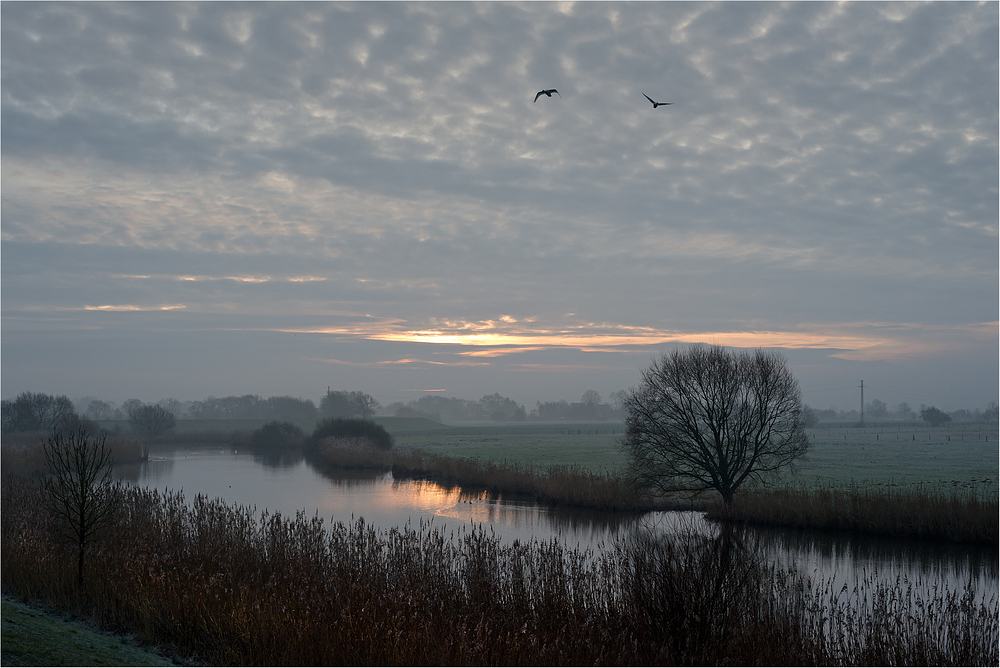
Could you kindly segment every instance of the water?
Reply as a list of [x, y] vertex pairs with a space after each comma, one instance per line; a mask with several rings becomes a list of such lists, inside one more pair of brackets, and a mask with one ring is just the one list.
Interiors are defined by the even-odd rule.
[[[297, 454], [262, 455], [229, 447], [207, 446], [155, 450], [147, 463], [118, 467], [120, 477], [149, 488], [183, 491], [188, 502], [198, 493], [232, 503], [291, 516], [303, 510], [329, 521], [349, 522], [362, 516], [367, 523], [386, 529], [425, 520], [440, 528], [458, 529], [473, 524], [491, 528], [503, 541], [559, 540], [568, 546], [600, 550], [640, 529], [666, 533], [685, 526], [710, 534], [714, 527], [698, 513], [659, 512], [642, 514], [616, 513], [542, 507], [530, 502], [489, 498], [486, 494], [470, 494], [433, 483], [393, 479], [392, 474], [369, 471], [344, 471], [334, 474], [321, 474]], [[792, 567], [816, 580], [827, 580], [849, 587], [875, 572], [881, 580], [907, 579], [957, 590], [971, 584], [985, 601], [998, 592], [998, 552], [996, 548], [780, 529], [763, 528], [753, 530], [771, 558], [781, 566]]]

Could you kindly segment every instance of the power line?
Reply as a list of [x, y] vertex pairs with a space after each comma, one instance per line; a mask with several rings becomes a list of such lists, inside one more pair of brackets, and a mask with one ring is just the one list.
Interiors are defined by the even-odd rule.
[[819, 388], [818, 389], [812, 388], [803, 388], [802, 391], [805, 392], [809, 392], [813, 393], [817, 392], [836, 391], [840, 391], [853, 389], [857, 386], [845, 386], [841, 387]]

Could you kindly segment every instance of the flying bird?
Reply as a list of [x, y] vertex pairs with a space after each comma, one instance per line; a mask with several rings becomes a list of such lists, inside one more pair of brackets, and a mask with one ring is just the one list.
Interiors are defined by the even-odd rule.
[[549, 89], [547, 90], [542, 90], [537, 93], [533, 101], [537, 102], [538, 97], [544, 94], [545, 95], [550, 98], [554, 92], [561, 97], [561, 94], [555, 89]]
[[658, 107], [659, 106], [664, 106], [674, 104], [672, 103], [667, 103], [657, 102], [652, 99], [644, 93], [642, 93], [643, 96], [652, 103], [654, 109]]

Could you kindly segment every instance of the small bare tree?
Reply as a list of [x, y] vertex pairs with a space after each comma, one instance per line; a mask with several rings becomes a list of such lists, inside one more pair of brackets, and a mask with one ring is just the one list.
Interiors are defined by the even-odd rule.
[[367, 419], [374, 415], [381, 407], [380, 402], [371, 395], [363, 392], [352, 392], [351, 395], [353, 400], [357, 407], [357, 409], [363, 419]]
[[57, 430], [43, 445], [50, 474], [44, 483], [48, 508], [55, 521], [58, 534], [64, 540], [76, 545], [78, 558], [77, 580], [80, 586], [83, 582], [84, 559], [87, 546], [96, 539], [97, 533], [113, 521], [117, 505], [116, 495], [117, 485], [111, 475], [112, 453], [106, 442], [106, 434], [91, 436], [84, 428], [66, 435]]
[[781, 355], [760, 350], [733, 354], [718, 346], [697, 346], [663, 355], [643, 372], [641, 386], [630, 391], [623, 403], [626, 410], [626, 432], [620, 445], [631, 457], [631, 473], [641, 488], [659, 493], [686, 492], [697, 494], [714, 488], [728, 505], [732, 503], [734, 492], [747, 480], [760, 480], [804, 455], [809, 445], [802, 422], [802, 402], [798, 386]]

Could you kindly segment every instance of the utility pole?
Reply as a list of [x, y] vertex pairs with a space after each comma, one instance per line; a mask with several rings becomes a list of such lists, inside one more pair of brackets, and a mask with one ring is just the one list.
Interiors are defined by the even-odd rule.
[[860, 381], [861, 397], [860, 423], [863, 428], [864, 424], [864, 382], [863, 380]]

